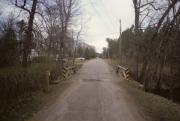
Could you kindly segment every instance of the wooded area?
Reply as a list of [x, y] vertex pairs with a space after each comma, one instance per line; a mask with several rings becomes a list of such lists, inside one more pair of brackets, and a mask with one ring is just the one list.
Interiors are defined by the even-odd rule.
[[[62, 69], [66, 67], [75, 65], [75, 58], [83, 58], [90, 59], [95, 57], [96, 53], [95, 48], [81, 41], [82, 24], [77, 19], [81, 14], [81, 8], [79, 0], [53, 0], [49, 1], [45, 0], [10, 0], [6, 2], [13, 7], [18, 13], [14, 12], [10, 13], [6, 18], [3, 15], [5, 11], [1, 10], [0, 19], [0, 93], [1, 91], [0, 100], [0, 112], [6, 110], [12, 109], [15, 104], [23, 103], [24, 99], [32, 97], [34, 92], [39, 91], [47, 91], [50, 82], [48, 81], [61, 79], [62, 73]], [[80, 31], [74, 28], [81, 28]]]
[[131, 76], [137, 81], [144, 85], [145, 91], [152, 92], [163, 96], [172, 100], [180, 102], [180, 95], [179, 97], [180, 89], [180, 54], [179, 56], [180, 48], [180, 0], [163, 0], [165, 1], [157, 0], [132, 0], [134, 7], [135, 20], [133, 25], [128, 29], [120, 33], [120, 37], [117, 39], [112, 39], [108, 38], [107, 40], [108, 44], [108, 48], [103, 48], [103, 57], [117, 59], [120, 64], [128, 67], [131, 71]]
[[[60, 81], [62, 82], [69, 73], [65, 73], [71, 68], [75, 73], [76, 68], [81, 66], [85, 59], [91, 59], [97, 56], [110, 59], [114, 61], [130, 74], [131, 79], [141, 84], [143, 95], [147, 92], [153, 93], [164, 97], [176, 102], [180, 103], [180, 29], [180, 0], [131, 0], [132, 5], [134, 12], [134, 24], [122, 32], [122, 20], [120, 20], [120, 31], [118, 39], [107, 38], [108, 47], [103, 48], [102, 54], [97, 54], [95, 47], [88, 44], [83, 39], [84, 26], [82, 14], [83, 12], [81, 4], [82, 0], [7, 0], [6, 5], [12, 8], [11, 12], [0, 9], [0, 96], [0, 114], [6, 113], [8, 118], [10, 112], [15, 112], [24, 104], [34, 97], [35, 94], [48, 92], [52, 83]], [[115, 102], [121, 106], [125, 104], [123, 111], [132, 109], [126, 105], [125, 101], [122, 103], [117, 99], [118, 95], [112, 95], [112, 92], [117, 92], [118, 86], [108, 86], [108, 84], [114, 84], [115, 76], [107, 70], [110, 70], [102, 59], [95, 59], [83, 70], [87, 70], [87, 73], [81, 73], [82, 83], [89, 82], [94, 82], [95, 86], [89, 87], [87, 91], [84, 87], [85, 92], [79, 96], [77, 92], [83, 92], [80, 85], [76, 93], [78, 98], [82, 96], [91, 108], [91, 102], [88, 98], [92, 97], [98, 99], [93, 102], [98, 103], [92, 107], [99, 107], [99, 114], [104, 113], [102, 109], [110, 102]], [[88, 3], [93, 10], [86, 13], [95, 11], [94, 20], [89, 26], [95, 25], [96, 19], [100, 19], [101, 24], [108, 27], [107, 31], [103, 31], [104, 28], [99, 29], [95, 26], [92, 30], [96, 32], [95, 34], [90, 31], [89, 35], [94, 34], [94, 39], [101, 39], [99, 35], [105, 34], [115, 28], [107, 23], [110, 19], [110, 24], [114, 25], [111, 21], [110, 15], [106, 14], [106, 6], [102, 5], [103, 13], [109, 20], [103, 22], [103, 17], [98, 12], [92, 1]], [[82, 111], [86, 110], [86, 102], [83, 106], [75, 98], [71, 98], [77, 101], [73, 106], [76, 104], [82, 108]], [[115, 109], [116, 105], [112, 105], [112, 116]], [[102, 108], [101, 101], [106, 100]], [[99, 40], [96, 44], [104, 44]], [[121, 94], [122, 98], [128, 95], [126, 94]], [[107, 87], [103, 82], [108, 82]], [[99, 4], [104, 4], [102, 0]], [[99, 34], [97, 30], [102, 30]], [[101, 45], [97, 45], [98, 50]], [[90, 96], [86, 99], [86, 94]], [[89, 114], [89, 108], [86, 113]], [[110, 87], [108, 91], [105, 89]], [[107, 101], [104, 97], [108, 97]], [[109, 99], [112, 96], [113, 100]], [[98, 71], [102, 71], [100, 74]], [[144, 98], [148, 100], [150, 98]], [[166, 103], [164, 109], [166, 109]], [[109, 93], [104, 92], [105, 90]], [[96, 92], [96, 90], [101, 92]]]

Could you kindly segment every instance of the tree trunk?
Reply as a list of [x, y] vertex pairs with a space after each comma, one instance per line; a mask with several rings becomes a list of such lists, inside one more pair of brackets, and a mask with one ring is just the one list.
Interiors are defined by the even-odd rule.
[[135, 53], [136, 51], [135, 56], [135, 79], [138, 81], [139, 80], [138, 75], [139, 77], [138, 68], [138, 63], [139, 59], [138, 52], [138, 47], [136, 46], [138, 46], [137, 42], [137, 38], [138, 34], [137, 36], [139, 27], [139, 21], [140, 9], [139, 5], [142, 3], [138, 3], [138, 0], [133, 0], [134, 9], [135, 13], [135, 30], [134, 28], [135, 34], [135, 41], [134, 39], [135, 43]]
[[174, 100], [173, 91], [173, 87], [171, 85], [169, 91], [169, 96], [172, 101]]
[[139, 78], [139, 80], [142, 84], [143, 83], [145, 75], [146, 69], [147, 69], [148, 61], [145, 59], [144, 58], [143, 65]]
[[31, 51], [32, 47], [32, 37], [33, 25], [35, 13], [36, 12], [37, 0], [33, 0], [32, 9], [31, 7], [31, 12], [29, 13], [30, 15], [29, 14], [28, 28], [26, 32], [26, 40], [24, 41], [24, 45], [23, 58], [23, 62], [22, 63], [24, 67], [27, 67], [28, 63], [28, 56]]
[[[148, 92], [149, 90], [149, 80], [150, 80], [146, 73], [147, 73], [149, 68], [149, 65], [148, 62], [144, 71], [143, 79], [143, 83], [145, 91]], [[145, 75], [146, 75], [146, 76], [145, 77]]]
[[174, 100], [173, 95], [173, 85], [174, 87], [173, 80], [173, 66], [171, 64], [170, 71], [171, 72], [170, 75], [171, 73], [170, 78], [170, 82], [169, 86], [170, 84], [169, 91], [169, 98], [173, 101]]

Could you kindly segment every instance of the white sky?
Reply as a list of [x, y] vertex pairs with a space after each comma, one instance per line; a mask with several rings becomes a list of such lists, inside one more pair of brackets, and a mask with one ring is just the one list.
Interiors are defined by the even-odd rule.
[[84, 41], [96, 47], [97, 52], [102, 52], [102, 48], [107, 46], [106, 38], [118, 38], [119, 36], [119, 25], [120, 27], [119, 21], [121, 18], [122, 22], [122, 30], [124, 30], [130, 27], [134, 22], [134, 14], [132, 0], [82, 0], [83, 10], [83, 15], [88, 19], [85, 27], [87, 36], [84, 36]]
[[[134, 22], [134, 14], [132, 0], [81, 0], [83, 15], [82, 15], [84, 20], [83, 30], [85, 34], [82, 38], [83, 38], [83, 41], [91, 45], [95, 46], [96, 49], [98, 53], [102, 52], [102, 48], [107, 46], [106, 38], [118, 38], [119, 36], [119, 25], [120, 27], [119, 21], [121, 18], [122, 22], [122, 30], [124, 30], [130, 27]], [[0, 8], [4, 11], [9, 11], [10, 6], [7, 7], [7, 3], [6, 2], [8, 0], [0, 0]], [[12, 11], [12, 6], [11, 9]]]

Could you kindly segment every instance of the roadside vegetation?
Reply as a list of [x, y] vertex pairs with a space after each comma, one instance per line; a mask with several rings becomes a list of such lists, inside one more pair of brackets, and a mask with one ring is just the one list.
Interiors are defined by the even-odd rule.
[[[150, 116], [151, 116], [152, 120], [155, 121], [179, 121], [180, 119], [180, 105], [176, 103], [175, 103], [171, 100], [169, 100], [165, 98], [155, 94], [149, 92], [145, 92], [144, 88], [143, 87], [140, 83], [136, 81], [131, 78], [130, 79], [128, 82], [127, 80], [119, 81], [119, 85], [125, 89], [133, 98], [131, 99], [135, 99], [133, 101], [135, 102], [140, 109], [140, 111], [144, 112]], [[114, 68], [115, 71], [115, 66], [119, 63], [118, 60], [114, 60], [109, 59], [105, 60]], [[122, 73], [119, 73], [120, 78], [124, 79], [123, 78], [121, 74]]]
[[60, 84], [56, 85], [51, 85], [49, 86], [49, 90], [45, 92], [39, 91], [35, 91], [37, 92], [32, 93], [31, 97], [26, 98], [20, 102], [14, 102], [12, 103], [16, 105], [9, 104], [11, 105], [11, 109], [7, 110], [5, 110], [2, 112], [0, 112], [0, 121], [25, 121], [32, 117], [32, 116], [44, 107], [49, 105], [53, 104], [56, 99], [57, 98], [70, 86], [72, 82], [61, 82]]
[[[163, 0], [165, 1], [157, 0], [132, 0], [135, 15], [134, 20], [134, 25], [125, 30], [120, 32], [119, 38], [115, 39], [107, 38], [108, 47], [103, 49], [103, 58], [116, 59], [121, 66], [125, 66], [129, 68], [131, 77], [138, 82], [142, 84], [146, 92], [150, 92], [161, 96], [174, 101], [175, 102], [180, 103], [180, 58], [180, 54], [179, 56], [180, 48], [180, 0]], [[123, 28], [120, 25], [120, 30]]]
[[153, 118], [153, 121], [179, 121], [180, 119], [180, 105], [173, 102], [172, 101], [154, 94], [146, 92], [140, 87], [139, 83], [135, 82], [137, 81], [126, 81], [120, 82], [120, 85], [124, 87], [131, 95], [134, 99], [135, 103], [139, 106], [140, 109], [149, 115]]

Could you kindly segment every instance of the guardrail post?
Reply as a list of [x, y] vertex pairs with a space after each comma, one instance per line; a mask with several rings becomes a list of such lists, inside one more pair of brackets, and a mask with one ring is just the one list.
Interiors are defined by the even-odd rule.
[[67, 69], [68, 68], [64, 67], [62, 73], [62, 79], [65, 80], [66, 80], [67, 76]]

